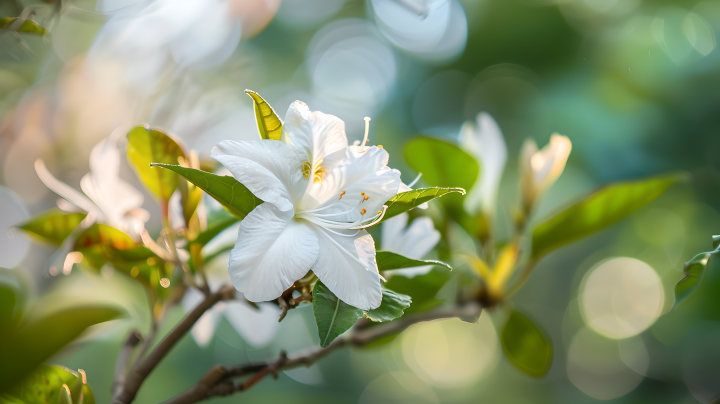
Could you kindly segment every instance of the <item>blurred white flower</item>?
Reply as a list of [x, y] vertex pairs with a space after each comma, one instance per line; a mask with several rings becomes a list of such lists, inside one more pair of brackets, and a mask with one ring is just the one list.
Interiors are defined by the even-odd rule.
[[[422, 217], [416, 218], [408, 227], [407, 224], [409, 216], [407, 213], [403, 213], [383, 222], [382, 227], [382, 250], [389, 251], [414, 259], [421, 259], [436, 246], [440, 239], [440, 232], [436, 230], [432, 221], [429, 217]], [[400, 269], [391, 271], [392, 275], [398, 274], [410, 277], [427, 273], [432, 269], [432, 265]]]
[[84, 194], [71, 187], [55, 178], [47, 169], [42, 159], [36, 159], [35, 164], [36, 172], [45, 185], [72, 204], [58, 204], [65, 210], [77, 210], [75, 207], [92, 215], [97, 222], [109, 225], [127, 234], [135, 240], [139, 240], [144, 224], [149, 218], [149, 213], [141, 208], [144, 199], [143, 194], [128, 183], [119, 177], [120, 163], [120, 153], [116, 144], [121, 131], [117, 130], [109, 137], [96, 144], [90, 153], [90, 171], [81, 180], [80, 185]]
[[522, 146], [520, 160], [521, 186], [523, 194], [523, 200], [525, 211], [529, 212], [535, 200], [553, 184], [562, 173], [564, 169], [572, 147], [571, 141], [567, 137], [557, 134], [553, 134], [548, 145], [539, 150], [536, 143], [531, 139], [527, 139]]
[[[276, 334], [279, 323], [277, 319], [280, 313], [280, 308], [270, 303], [258, 303], [258, 310], [248, 304], [242, 294], [237, 293], [236, 299], [219, 302], [203, 314], [191, 330], [192, 337], [200, 347], [205, 347], [211, 341], [222, 315], [226, 318], [230, 324], [242, 338], [246, 342], [254, 348], [259, 349], [270, 343]], [[199, 291], [193, 288], [188, 288], [182, 300], [183, 307], [188, 313], [204, 300], [204, 295]], [[225, 281], [224, 277], [207, 273], [208, 281], [211, 291], [216, 291]]]
[[251, 301], [265, 301], [275, 299], [310, 270], [336, 295], [347, 304], [366, 310], [377, 308], [381, 302], [380, 279], [375, 258], [374, 239], [363, 229], [382, 217], [384, 202], [397, 193], [400, 185], [400, 172], [387, 167], [389, 154], [382, 148], [363, 146], [348, 146], [344, 122], [334, 116], [311, 111], [304, 103], [297, 101], [290, 106], [283, 125], [281, 141], [265, 140], [244, 142], [224, 141], [214, 148], [211, 156], [231, 171], [234, 177], [265, 202], [253, 210], [241, 223], [236, 244], [231, 253], [229, 270], [234, 286]]
[[482, 112], [476, 116], [476, 123], [469, 121], [462, 126], [459, 136], [461, 147], [476, 158], [481, 164], [481, 174], [477, 181], [464, 200], [464, 208], [471, 214], [475, 214], [480, 210], [490, 215], [494, 212], [499, 184], [507, 158], [507, 147], [502, 134], [497, 124], [489, 114]]
[[212, 66], [224, 60], [233, 52], [239, 41], [241, 33], [241, 25], [240, 18], [233, 8], [231, 0], [196, 0], [110, 1], [106, 0], [97, 5], [98, 11], [110, 13], [109, 20], [100, 30], [94, 40], [89, 53], [88, 61], [101, 63], [114, 62], [119, 63], [127, 81], [135, 86], [137, 90], [152, 91], [156, 86], [156, 82], [164, 71], [173, 71], [171, 61], [175, 62], [179, 68], [195, 67], [199, 68]]

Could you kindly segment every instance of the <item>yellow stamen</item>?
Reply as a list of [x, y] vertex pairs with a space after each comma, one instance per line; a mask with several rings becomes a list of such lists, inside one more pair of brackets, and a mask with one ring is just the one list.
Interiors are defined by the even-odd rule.
[[360, 212], [362, 216], [363, 215], [366, 213], [366, 209], [362, 209]]
[[363, 201], [362, 199], [361, 203], [365, 201], [369, 200], [369, 195], [365, 195], [363, 198]]
[[345, 195], [346, 191], [341, 191], [339, 197], [338, 201], [339, 200], [341, 200], [344, 195]]
[[381, 145], [377, 145], [377, 149], [378, 148], [382, 149], [384, 147]]
[[365, 192], [363, 192], [359, 193], [363, 196], [365, 196]]
[[375, 214], [378, 215], [382, 213], [382, 211], [379, 211]]

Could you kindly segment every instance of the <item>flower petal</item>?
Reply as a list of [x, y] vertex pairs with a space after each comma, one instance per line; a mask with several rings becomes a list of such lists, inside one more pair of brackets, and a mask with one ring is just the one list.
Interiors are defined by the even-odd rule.
[[278, 318], [281, 310], [275, 305], [268, 303], [258, 303], [258, 311], [239, 298], [238, 300], [226, 301], [225, 306], [224, 315], [233, 328], [238, 332], [242, 339], [254, 348], [259, 349], [269, 344], [275, 336], [279, 325]]
[[335, 116], [316, 111], [312, 113], [306, 104], [300, 101], [295, 101], [288, 109], [283, 125], [281, 141], [289, 145], [298, 152], [299, 158], [307, 160], [308, 156], [312, 156], [312, 165], [334, 152], [343, 148], [347, 147], [348, 143], [345, 131], [345, 125], [343, 121]]
[[373, 238], [365, 231], [338, 231], [343, 234], [342, 236], [315, 225], [311, 225], [317, 234], [320, 248], [320, 253], [315, 264], [312, 269], [315, 274], [337, 297], [347, 304], [365, 310], [370, 310], [380, 306], [382, 297], [378, 270], [375, 258], [375, 248]]
[[[351, 221], [358, 220], [364, 208], [366, 212], [365, 217], [370, 218], [378, 211], [382, 209], [382, 205], [390, 198], [396, 195], [402, 183], [400, 179], [400, 172], [387, 167], [388, 153], [383, 149], [375, 147], [357, 147], [353, 146], [336, 152], [326, 158], [323, 165], [327, 167], [328, 171], [322, 182], [313, 183], [299, 206], [300, 210], [313, 209], [329, 205], [336, 204], [322, 213], [331, 214], [346, 212], [345, 216], [339, 215], [331, 218], [336, 221], [344, 220]], [[345, 191], [343, 198], [339, 200], [341, 191]]]
[[211, 340], [214, 334], [220, 318], [221, 309], [223, 302], [220, 302], [219, 304], [204, 313], [194, 325], [191, 331], [191, 335], [198, 345], [202, 348], [206, 347]]
[[105, 217], [102, 212], [89, 198], [73, 188], [55, 178], [47, 169], [42, 159], [37, 159], [35, 162], [35, 168], [38, 175], [44, 184], [54, 192], [75, 205], [87, 212], [95, 214], [98, 221]]
[[399, 246], [400, 247], [409, 216], [407, 213], [403, 213], [383, 222], [381, 228], [381, 246], [382, 250], [395, 252], [401, 254]]
[[232, 141], [223, 141], [213, 148], [211, 157], [219, 162], [229, 170], [237, 180], [245, 186], [255, 195], [266, 202], [276, 205], [280, 210], [285, 211], [292, 209], [294, 200], [299, 200], [305, 187], [302, 177], [301, 164], [290, 147], [280, 142], [272, 140], [261, 140], [244, 142]]
[[244, 294], [247, 299], [254, 302], [267, 301], [278, 297], [297, 280], [304, 276], [311, 268], [317, 259], [319, 251], [317, 235], [304, 221], [294, 221], [292, 211], [281, 211], [273, 205], [264, 203], [253, 210], [241, 223], [235, 248], [231, 252], [229, 263], [229, 271], [233, 284], [237, 290]]

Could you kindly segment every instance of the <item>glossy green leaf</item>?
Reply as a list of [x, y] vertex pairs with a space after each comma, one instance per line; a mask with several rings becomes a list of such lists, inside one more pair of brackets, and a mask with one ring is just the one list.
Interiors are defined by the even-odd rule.
[[0, 369], [0, 392], [20, 381], [37, 367], [79, 336], [90, 326], [117, 318], [121, 314], [118, 310], [107, 307], [90, 307], [71, 308], [49, 314], [28, 323], [16, 330], [5, 331], [0, 349], [0, 355], [3, 359], [3, 365]]
[[84, 231], [78, 236], [74, 245], [73, 249], [82, 253], [84, 263], [93, 268], [99, 270], [107, 261], [116, 264], [126, 261], [144, 261], [148, 258], [156, 256], [150, 250], [143, 245], [137, 243], [126, 234], [116, 229], [106, 225], [96, 223]]
[[189, 224], [198, 207], [202, 197], [202, 190], [198, 187], [186, 181], [178, 181], [178, 188], [181, 194], [181, 204], [183, 212], [183, 217], [186, 224]]
[[[37, 404], [56, 403], [61, 402], [62, 393], [67, 390], [62, 386], [67, 385], [71, 393], [69, 397], [69, 402], [73, 404], [95, 404], [94, 394], [86, 381], [85, 376], [62, 366], [41, 365], [19, 383], [7, 391], [5, 398], [12, 398], [26, 404]], [[0, 398], [0, 403], [4, 402]]]
[[64, 241], [88, 214], [84, 213], [68, 213], [58, 209], [52, 209], [43, 213], [34, 216], [23, 222], [14, 226], [22, 230], [37, 240], [57, 246], [61, 246]]
[[262, 139], [280, 140], [282, 131], [282, 122], [273, 109], [258, 93], [250, 90], [245, 90], [246, 93], [252, 98], [253, 102], [256, 121], [261, 140]]
[[524, 315], [516, 311], [512, 311], [507, 322], [503, 327], [501, 333], [501, 339], [503, 350], [510, 361], [515, 367], [527, 374], [534, 377], [541, 377], [545, 376], [551, 367], [553, 359], [553, 349], [550, 341], [540, 329], [530, 320]]
[[178, 165], [162, 164], [151, 164], [155, 167], [160, 167], [166, 170], [153, 169], [159, 171], [170, 172], [174, 172], [196, 185], [216, 200], [226, 209], [231, 213], [239, 218], [243, 218], [253, 210], [257, 206], [264, 202], [255, 196], [243, 185], [231, 176], [221, 176], [195, 169], [182, 167]]
[[458, 187], [467, 190], [473, 186], [480, 172], [480, 168], [476, 159], [455, 145], [439, 139], [419, 136], [413, 139], [405, 146], [404, 156], [409, 165], [416, 171], [423, 174], [422, 179], [430, 185], [440, 187]]
[[313, 291], [313, 311], [318, 330], [321, 347], [326, 348], [336, 338], [345, 332], [353, 326], [357, 320], [363, 316], [362, 310], [345, 303], [332, 293], [322, 282], [318, 280], [315, 285]]
[[169, 135], [159, 130], [144, 126], [137, 126], [126, 135], [129, 141], [127, 154], [138, 175], [149, 190], [161, 200], [167, 202], [178, 187], [179, 180], [177, 176], [164, 170], [158, 170], [150, 167], [150, 163], [178, 164], [178, 157], [186, 157], [181, 145]]
[[685, 276], [675, 285], [675, 302], [673, 307], [675, 307], [685, 299], [697, 289], [701, 280], [710, 258], [714, 255], [720, 253], [720, 236], [713, 236], [713, 246], [715, 250], [698, 254], [689, 261], [684, 264], [684, 270]]
[[202, 245], [206, 244], [223, 231], [240, 220], [237, 216], [229, 214], [229, 212], [223, 209], [221, 209], [211, 213], [208, 217], [206, 230], [200, 233], [193, 243], [198, 243]]
[[394, 320], [401, 317], [406, 309], [410, 307], [412, 301], [410, 296], [398, 293], [388, 289], [382, 289], [382, 300], [381, 304], [378, 308], [364, 312], [365, 317], [375, 322], [385, 322]]
[[388, 208], [383, 218], [383, 221], [410, 210], [422, 204], [430, 201], [436, 198], [455, 192], [465, 196], [465, 190], [461, 188], [422, 188], [400, 193], [389, 199], [385, 204]]
[[452, 270], [452, 267], [444, 262], [432, 260], [422, 260], [412, 259], [393, 252], [380, 250], [376, 252], [376, 260], [379, 271], [384, 271], [429, 265], [435, 265], [446, 268], [448, 270]]
[[537, 259], [555, 249], [609, 227], [654, 200], [672, 185], [685, 178], [685, 176], [676, 174], [652, 177], [638, 180], [621, 182], [608, 185], [593, 193], [589, 196], [565, 209], [536, 227], [533, 232], [532, 239], [532, 259]]
[[445, 269], [436, 267], [426, 274], [407, 277], [403, 275], [397, 274], [390, 276], [383, 287], [411, 297], [412, 303], [405, 313], [425, 311], [437, 306], [443, 302], [435, 297], [439, 291], [450, 278], [450, 273]]
[[[32, 20], [26, 19], [16, 31], [20, 33], [27, 33], [32, 34], [43, 35], [50, 32], [36, 22]], [[4, 18], [0, 18], [0, 29], [9, 29], [9, 27], [14, 21], [18, 20], [18, 17], [8, 17]]]
[[17, 297], [14, 289], [8, 285], [0, 282], [0, 330], [7, 330], [12, 324], [17, 302]]

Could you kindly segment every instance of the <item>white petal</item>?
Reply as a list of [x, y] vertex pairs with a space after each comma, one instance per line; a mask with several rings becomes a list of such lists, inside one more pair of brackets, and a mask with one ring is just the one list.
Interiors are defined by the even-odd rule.
[[344, 122], [335, 116], [322, 113], [318, 111], [311, 112], [306, 104], [300, 101], [296, 101], [288, 108], [282, 131], [282, 141], [293, 147], [299, 154], [300, 158], [307, 160], [308, 155], [312, 156], [314, 165], [319, 159], [323, 159], [328, 155], [348, 145]]
[[127, 227], [123, 218], [127, 212], [141, 207], [144, 200], [143, 194], [130, 184], [118, 178], [118, 173], [113, 177], [99, 177], [94, 175], [94, 173], [87, 173], [81, 180], [80, 184], [83, 191], [103, 212], [108, 220], [108, 224], [119, 228], [123, 227]]
[[226, 307], [224, 311], [224, 315], [229, 322], [242, 338], [246, 342], [254, 348], [259, 349], [270, 343], [276, 334], [279, 325], [278, 318], [281, 310], [276, 305], [268, 303], [258, 303], [259, 311], [252, 307], [241, 299], [225, 302]]
[[302, 179], [301, 164], [290, 147], [280, 142], [271, 140], [263, 140], [247, 142], [224, 141], [213, 148], [211, 157], [219, 162], [229, 170], [237, 180], [245, 186], [255, 195], [264, 201], [274, 204], [281, 210], [286, 211], [293, 208], [293, 200], [299, 200], [305, 187]]
[[41, 159], [37, 159], [35, 162], [35, 168], [38, 175], [45, 185], [59, 195], [87, 212], [95, 214], [97, 221], [104, 217], [104, 216], [99, 208], [89, 199], [78, 191], [58, 180], [49, 172]]
[[409, 216], [407, 213], [403, 213], [383, 222], [381, 228], [381, 237], [382, 235], [381, 246], [382, 250], [395, 252], [399, 253], [402, 239]]
[[183, 307], [186, 312], [190, 312], [196, 307], [204, 300], [204, 296], [201, 292], [196, 289], [192, 288], [187, 288], [182, 298], [181, 303]]
[[[206, 347], [211, 340], [214, 334], [220, 318], [220, 306], [217, 306], [205, 312], [195, 324], [191, 330], [191, 335], [198, 345], [202, 348]], [[218, 303], [222, 305], [222, 302]]]
[[[397, 194], [402, 183], [400, 179], [400, 172], [387, 167], [388, 155], [384, 149], [373, 147], [362, 148], [356, 147], [348, 147], [347, 149], [338, 151], [327, 157], [322, 165], [329, 170], [321, 182], [313, 183], [300, 204], [301, 210], [334, 204], [333, 208], [324, 211], [325, 214], [353, 211], [345, 217], [338, 216], [331, 218], [335, 220], [347, 220], [351, 221], [359, 219], [361, 210], [366, 209], [366, 217], [372, 217], [388, 199]], [[363, 197], [362, 193], [370, 198], [366, 201], [361, 203]], [[344, 197], [338, 202], [341, 191], [345, 191]]]
[[318, 256], [318, 241], [314, 231], [304, 222], [295, 221], [292, 217], [292, 212], [282, 212], [273, 205], [264, 203], [253, 210], [241, 223], [235, 248], [230, 252], [229, 271], [234, 286], [249, 300], [255, 302], [272, 300], [278, 297], [297, 280], [304, 276], [311, 268]]
[[317, 233], [320, 247], [320, 254], [312, 269], [315, 274], [337, 297], [347, 304], [365, 310], [369, 310], [379, 307], [382, 298], [381, 294], [380, 281], [375, 256], [374, 240], [366, 231], [340, 231], [348, 236], [337, 235], [317, 226], [312, 225]]
[[436, 230], [432, 221], [429, 217], [421, 217], [415, 219], [406, 230], [401, 240], [400, 248], [397, 252], [410, 258], [417, 259], [421, 259], [426, 255], [436, 246], [440, 239], [440, 232]]
[[507, 146], [498, 125], [489, 114], [483, 112], [477, 115], [477, 129], [473, 131], [468, 130], [466, 124], [461, 131], [461, 143], [464, 149], [475, 156], [481, 163], [482, 173], [464, 201], [465, 208], [471, 213], [475, 213], [480, 209], [488, 213], [493, 211], [497, 194], [497, 190], [507, 158]]

